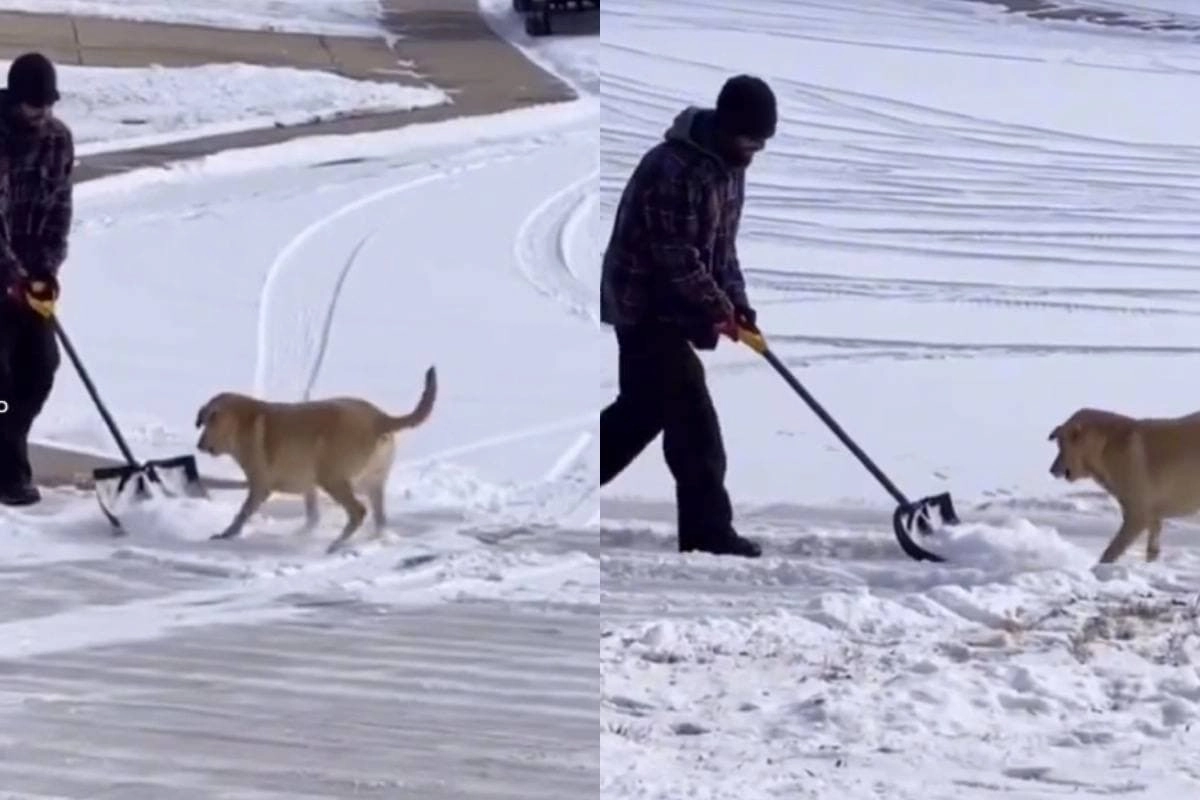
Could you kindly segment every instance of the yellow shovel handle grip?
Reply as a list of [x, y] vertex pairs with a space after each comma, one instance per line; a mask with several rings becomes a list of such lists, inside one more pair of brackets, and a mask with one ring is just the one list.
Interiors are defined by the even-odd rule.
[[38, 314], [47, 319], [54, 315], [55, 311], [55, 302], [52, 300], [39, 299], [28, 293], [26, 299], [30, 307]]
[[30, 291], [26, 291], [25, 298], [28, 305], [37, 313], [47, 319], [54, 315], [56, 307], [56, 296], [46, 296], [47, 285], [44, 281], [36, 280], [29, 284]]
[[738, 328], [738, 340], [758, 354], [763, 355], [767, 352], [768, 346], [764, 336], [760, 333], [743, 328]]

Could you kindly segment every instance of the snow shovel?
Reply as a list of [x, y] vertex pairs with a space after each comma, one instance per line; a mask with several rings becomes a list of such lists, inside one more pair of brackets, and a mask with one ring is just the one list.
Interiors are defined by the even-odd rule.
[[100, 508], [118, 535], [125, 533], [115, 512], [123, 500], [131, 495], [140, 500], [153, 496], [150, 490], [151, 483], [166, 496], [186, 495], [196, 497], [207, 497], [194, 456], [188, 454], [166, 459], [153, 459], [139, 464], [101, 399], [96, 388], [55, 313], [55, 298], [51, 289], [42, 281], [30, 281], [26, 294], [26, 300], [32, 309], [51, 322], [54, 331], [122, 454], [126, 464], [96, 468], [92, 472], [94, 487]]
[[935, 515], [942, 525], [956, 525], [960, 522], [948, 492], [911, 501], [866, 454], [851, 438], [770, 349], [764, 335], [739, 327], [738, 340], [764, 358], [863, 465], [898, 504], [893, 516], [893, 532], [905, 555], [917, 561], [944, 562], [943, 558], [926, 550], [915, 541], [913, 535], [914, 529], [927, 536], [935, 530]]

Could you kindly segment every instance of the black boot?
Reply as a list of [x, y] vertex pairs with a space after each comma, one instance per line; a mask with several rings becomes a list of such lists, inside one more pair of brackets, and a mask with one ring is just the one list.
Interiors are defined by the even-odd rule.
[[21, 483], [0, 488], [0, 504], [8, 506], [28, 506], [40, 502], [41, 494], [37, 487], [31, 483]]
[[761, 556], [761, 546], [755, 541], [742, 537], [734, 531], [730, 531], [724, 535], [699, 539], [686, 539], [681, 537], [679, 541], [679, 552], [686, 552], [698, 551], [718, 555], [732, 555], [750, 558], [756, 558]]

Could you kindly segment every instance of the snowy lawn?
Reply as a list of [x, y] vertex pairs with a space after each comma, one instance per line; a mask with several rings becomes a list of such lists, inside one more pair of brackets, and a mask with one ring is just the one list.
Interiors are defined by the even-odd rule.
[[[1193, 756], [1199, 742], [1200, 528], [1194, 521], [1167, 524], [1162, 563], [1146, 567], [1139, 545], [1116, 567], [1092, 568], [1119, 521], [1114, 507], [1094, 486], [1054, 482], [1049, 429], [1085, 403], [1143, 416], [1196, 411], [1200, 324], [1195, 229], [1200, 222], [1200, 118], [1177, 99], [1199, 88], [1200, 60], [1181, 37], [1083, 24], [1047, 24], [970, 2], [866, 2], [640, 3], [616, 0], [604, 6], [601, 229], [606, 236], [618, 192], [636, 161], [686, 103], [711, 104], [726, 77], [747, 70], [770, 80], [781, 103], [780, 133], [751, 168], [739, 254], [772, 347], [891, 476], [911, 495], [950, 490], [967, 525], [924, 543], [950, 560], [940, 567], [906, 562], [890, 535], [890, 499], [779, 378], [749, 352], [726, 343], [705, 358], [729, 449], [729, 482], [744, 533], [762, 540], [767, 556], [753, 564], [673, 553], [671, 483], [656, 445], [603, 495], [605, 796], [625, 798], [922, 797], [1193, 796], [1200, 787]], [[615, 347], [609, 346], [609, 391], [615, 391]]]
[[379, 23], [380, 7], [378, 0], [188, 0], [184, 2], [177, 0], [0, 0], [0, 10], [96, 16], [138, 21], [204, 25], [224, 28], [351, 36], [379, 36], [382, 29]]
[[[212, 64], [194, 67], [101, 68], [59, 65], [63, 98], [55, 112], [73, 127], [79, 155], [145, 146], [276, 125], [291, 125], [348, 114], [402, 111], [450, 102], [447, 94], [436, 87], [410, 87], [393, 83], [355, 80], [323, 71], [241, 64]], [[7, 71], [9, 62], [0, 60], [0, 70]]]

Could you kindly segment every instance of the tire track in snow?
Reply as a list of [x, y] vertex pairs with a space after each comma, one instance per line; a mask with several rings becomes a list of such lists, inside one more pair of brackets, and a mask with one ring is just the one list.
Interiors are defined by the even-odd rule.
[[329, 303], [321, 329], [317, 353], [314, 358], [312, 367], [301, 398], [304, 402], [310, 400], [315, 383], [319, 376], [321, 367], [325, 356], [339, 298], [346, 279], [355, 264], [362, 249], [374, 235], [374, 230], [360, 240], [348, 256], [338, 275]]
[[[950, 103], [940, 106], [917, 95], [893, 97], [858, 89], [859, 81], [839, 86], [771, 66], [758, 72], [771, 80], [782, 105], [780, 132], [751, 172], [741, 239], [805, 253], [799, 266], [750, 262], [746, 274], [764, 309], [797, 305], [811, 336], [773, 335], [798, 360], [929, 357], [931, 353], [958, 357], [1037, 353], [1184, 353], [1179, 337], [1200, 336], [1200, 316], [1189, 278], [1200, 262], [1193, 232], [1200, 224], [1200, 148], [1181, 138], [1178, 144], [1137, 141], [964, 112]], [[603, 75], [602, 207], [610, 219], [624, 177], [682, 106], [705, 99], [689, 95], [697, 79], [717, 83], [729, 70], [698, 51], [653, 46], [647, 37], [616, 35], [603, 42], [611, 64]], [[762, 4], [755, 12], [718, 0], [692, 6], [667, 0], [650, 12], [619, 0], [610, 11], [620, 30], [648, 32], [679, 25], [772, 36], [793, 36], [873, 46], [889, 35], [878, 14], [895, 20], [897, 45], [908, 50], [915, 30], [951, 29], [947, 42], [977, 41], [990, 58], [1013, 46], [1002, 39], [983, 42], [986, 31], [972, 16], [886, 3], [872, 8], [872, 24], [864, 28], [858, 15], [828, 3]], [[986, 310], [991, 320], [1008, 313], [1013, 328], [1036, 329], [1050, 312], [1069, 312], [1094, 329], [1095, 346], [1056, 343], [1048, 334], [1031, 343], [955, 344], [951, 322], [933, 331], [944, 309], [957, 321], [971, 306]], [[905, 299], [926, 322], [920, 335], [847, 337], [821, 330], [822, 318], [808, 314], [807, 303], [858, 299], [863, 311]], [[912, 283], [913, 271], [954, 274], [967, 270], [974, 276], [1004, 272], [1004, 286], [987, 286], [988, 280]], [[1025, 270], [1068, 270], [1080, 284], [1048, 292], [1039, 279], [1021, 279]], [[856, 353], [811, 352], [833, 342]], [[855, 263], [849, 274], [832, 276], [841, 260]], [[1103, 342], [1137, 338], [1133, 350]], [[1149, 326], [1155, 318], [1171, 324], [1156, 335]], [[1126, 60], [1114, 55], [1110, 68], [1124, 68]], [[1108, 320], [1131, 329], [1101, 329]], [[1135, 268], [1146, 278], [1128, 279]], [[859, 270], [879, 277], [858, 278]]]
[[786, 298], [775, 303], [808, 303], [853, 298], [900, 300], [919, 302], [969, 303], [975, 305], [1048, 309], [1067, 312], [1091, 312], [1107, 314], [1200, 317], [1200, 293], [1185, 289], [1160, 289], [1137, 287], [1015, 285], [976, 281], [930, 280], [804, 273], [770, 269], [746, 269], [747, 276], [762, 288], [786, 294]]
[[[328, 269], [326, 262], [315, 260], [316, 269], [298, 269], [295, 265], [320, 236], [329, 232], [339, 223], [349, 224], [354, 214], [369, 211], [373, 206], [431, 184], [521, 158], [543, 143], [522, 140], [481, 159], [476, 152], [450, 159], [448, 165], [433, 173], [390, 185], [341, 206], [312, 222], [297, 234], [278, 252], [261, 289], [254, 391], [257, 396], [284, 399], [308, 399], [317, 380], [335, 323], [339, 293], [362, 251], [380, 228], [371, 224], [335, 272]], [[564, 285], [581, 295], [586, 291], [575, 281], [569, 255], [571, 238], [578, 227], [580, 216], [595, 193], [587, 190], [599, 171], [595, 170], [550, 196], [526, 218], [516, 236], [519, 265], [531, 262], [521, 260], [528, 249], [546, 245], [546, 236], [552, 237], [555, 264]], [[541, 425], [498, 434], [445, 449], [419, 459], [396, 461], [399, 468], [425, 465], [449, 458], [586, 425], [591, 412], [570, 416]], [[280, 297], [291, 288], [293, 307], [283, 306]], [[580, 302], [572, 307], [587, 310]], [[549, 232], [538, 227], [549, 224]]]
[[396, 460], [396, 467], [418, 467], [436, 463], [443, 460], [530, 439], [583, 428], [596, 422], [598, 412], [590, 411], [542, 424], [505, 432], [440, 450], [417, 459]]
[[585, 215], [592, 211], [598, 185], [599, 171], [597, 167], [548, 197], [531, 211], [518, 230], [514, 245], [515, 261], [524, 278], [538, 291], [562, 305], [571, 313], [598, 322], [598, 310], [595, 292], [585, 287], [578, 269], [572, 262], [572, 245], [578, 235]]
[[[298, 267], [299, 257], [314, 246], [314, 240], [341, 223], [381, 202], [434, 183], [518, 157], [519, 152], [516, 148], [481, 158], [473, 152], [468, 158], [451, 159], [451, 165], [430, 174], [397, 183], [345, 204], [311, 223], [281, 249], [269, 269], [261, 291], [254, 392], [258, 396], [286, 400], [300, 399], [314, 382], [322, 355], [328, 344], [338, 286], [344, 281], [353, 265], [353, 259], [348, 259], [343, 269], [331, 274], [323, 261], [314, 258], [315, 269]], [[290, 291], [293, 305], [280, 308], [282, 295]]]
[[[581, 234], [580, 230], [595, 221], [598, 201], [598, 182], [599, 170], [597, 169], [590, 175], [591, 181], [588, 191], [579, 196], [561, 228], [559, 240], [563, 264], [575, 282], [580, 286], [581, 290], [587, 293], [585, 275], [571, 255], [572, 251], [571, 245], [587, 234]], [[594, 313], [598, 319], [598, 309]]]

